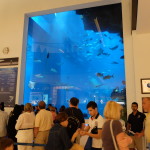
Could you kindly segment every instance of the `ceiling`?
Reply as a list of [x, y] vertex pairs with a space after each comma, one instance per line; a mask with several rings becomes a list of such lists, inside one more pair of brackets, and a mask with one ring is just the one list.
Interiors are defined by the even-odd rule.
[[138, 6], [137, 21], [137, 27], [136, 29], [137, 33], [149, 33], [150, 31], [150, 0], [138, 0]]

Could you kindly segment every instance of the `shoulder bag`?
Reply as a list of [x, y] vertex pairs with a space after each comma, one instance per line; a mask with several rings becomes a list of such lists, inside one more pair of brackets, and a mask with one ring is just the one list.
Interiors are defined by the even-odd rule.
[[112, 126], [113, 120], [111, 120], [110, 123], [110, 130], [113, 141], [113, 142], [115, 149], [115, 150], [119, 150], [117, 146], [117, 144], [113, 133]]

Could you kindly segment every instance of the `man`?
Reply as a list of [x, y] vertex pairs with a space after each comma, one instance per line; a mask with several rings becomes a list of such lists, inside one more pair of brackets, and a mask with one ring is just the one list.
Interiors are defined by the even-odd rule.
[[[101, 141], [102, 128], [104, 121], [101, 115], [99, 115], [97, 107], [97, 105], [94, 101], [90, 101], [87, 105], [87, 108], [90, 115], [91, 116], [88, 121], [89, 126], [86, 126], [85, 131], [81, 131], [80, 134], [83, 135], [89, 135], [87, 136], [91, 137], [91, 142], [92, 140], [91, 147], [92, 147], [91, 150], [102, 150], [102, 139]], [[89, 148], [88, 146], [87, 150]], [[86, 150], [86, 145], [85, 148]]]
[[142, 100], [142, 105], [144, 112], [148, 112], [146, 113], [145, 126], [145, 135], [149, 148], [149, 150], [150, 150], [150, 97], [143, 97]]
[[7, 126], [8, 118], [8, 114], [6, 112], [2, 111], [3, 107], [0, 103], [0, 139], [2, 137], [6, 137], [7, 133]]
[[[39, 105], [39, 111], [37, 115], [36, 116], [35, 120], [34, 135], [35, 139], [35, 143], [40, 144], [46, 144], [48, 140], [49, 131], [52, 126], [53, 122], [52, 116], [51, 112], [46, 110], [45, 107], [46, 109], [46, 105], [44, 101], [40, 101], [38, 105]], [[34, 150], [44, 150], [44, 147], [40, 146], [35, 146]]]
[[50, 110], [52, 106], [52, 104], [48, 104], [48, 108], [46, 110], [50, 111]]
[[[79, 99], [75, 98], [77, 97], [72, 97], [70, 100], [70, 107], [66, 109], [65, 110], [65, 111], [68, 115], [68, 127], [67, 127], [69, 138], [71, 139], [73, 134], [76, 132], [77, 128], [81, 128], [81, 130], [84, 129], [84, 124], [85, 122], [83, 114], [79, 108], [78, 109]], [[73, 119], [74, 116], [74, 121]], [[72, 120], [71, 118], [72, 116]]]
[[131, 136], [131, 137], [133, 141], [131, 145], [129, 146], [130, 148], [130, 150], [135, 150], [135, 147], [138, 150], [143, 150], [143, 147], [142, 136], [138, 136], [140, 132], [141, 134], [143, 131], [143, 126], [144, 120], [146, 116], [142, 113], [138, 111], [138, 103], [134, 102], [133, 102], [131, 106], [131, 108], [133, 112], [129, 115], [127, 123], [127, 130]]

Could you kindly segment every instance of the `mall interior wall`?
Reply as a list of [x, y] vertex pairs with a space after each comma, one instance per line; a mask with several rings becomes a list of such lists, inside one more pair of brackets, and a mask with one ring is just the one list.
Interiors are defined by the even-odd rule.
[[[119, 2], [119, 0], [77, 0], [59, 0], [55, 1], [45, 0], [19, 0], [11, 1], [1, 0], [0, 3], [0, 58], [19, 57], [18, 74], [17, 86], [16, 101], [16, 105], [17, 103], [21, 104], [23, 101], [23, 90], [24, 72], [25, 56], [25, 52], [26, 46], [25, 48], [28, 20], [28, 16], [40, 15], [45, 14], [51, 13], [57, 11], [67, 10], [71, 10], [79, 8], [83, 8], [93, 6], [107, 4], [115, 2]], [[145, 95], [141, 95], [140, 78], [149, 77], [150, 71], [148, 68], [149, 62], [148, 64], [150, 52], [149, 50], [150, 46], [148, 39], [150, 39], [150, 34], [146, 34], [138, 35], [135, 30], [132, 36], [131, 27], [131, 5], [130, 0], [122, 0], [123, 18], [124, 45], [125, 49], [125, 65], [126, 79], [127, 99], [127, 103], [128, 113], [132, 112], [131, 111], [130, 106], [133, 101], [138, 101], [141, 110], [141, 97]], [[7, 55], [3, 55], [2, 51], [4, 47], [9, 47], [10, 51]]]
[[[137, 101], [140, 105], [142, 100], [142, 97], [150, 97], [150, 94], [142, 94], [141, 91], [141, 79], [144, 78], [150, 78], [149, 60], [150, 52], [150, 33], [141, 34], [137, 34], [137, 32], [135, 31], [132, 32], [133, 42], [133, 47], [134, 63], [135, 79], [135, 89], [136, 101]], [[141, 105], [140, 106], [141, 111], [142, 109]]]

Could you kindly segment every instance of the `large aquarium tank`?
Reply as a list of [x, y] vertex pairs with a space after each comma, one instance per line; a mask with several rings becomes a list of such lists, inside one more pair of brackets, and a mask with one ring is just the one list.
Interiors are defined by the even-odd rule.
[[26, 56], [26, 61], [24, 89], [24, 103], [30, 102], [34, 105], [37, 105], [39, 101], [44, 100], [47, 105], [51, 104], [59, 109], [62, 105], [69, 106], [69, 101], [71, 97], [77, 97], [80, 101], [79, 107], [86, 117], [88, 114], [86, 106], [89, 101], [95, 101], [98, 105], [98, 109], [101, 115], [103, 115], [103, 111], [106, 101], [113, 100], [125, 106], [126, 104], [125, 68], [124, 67], [124, 50], [122, 24], [122, 11], [121, 4], [115, 4], [111, 5], [101, 6], [89, 8], [55, 13], [46, 15], [30, 17], [29, 19], [27, 43]]

